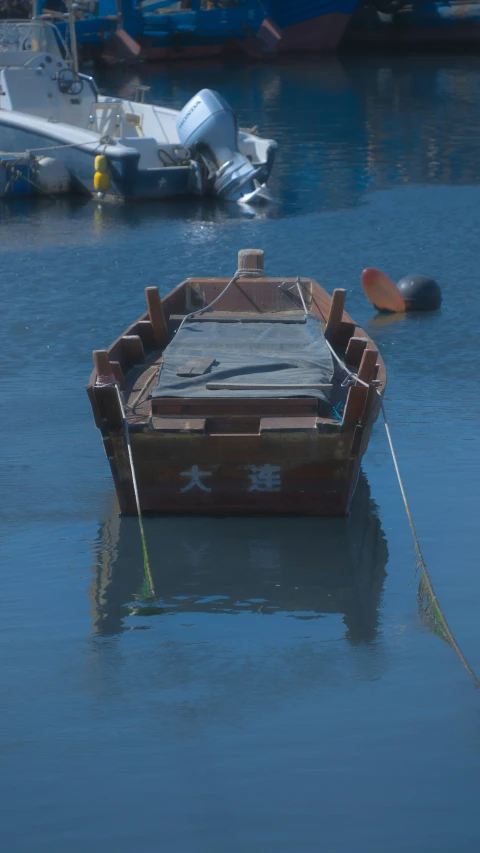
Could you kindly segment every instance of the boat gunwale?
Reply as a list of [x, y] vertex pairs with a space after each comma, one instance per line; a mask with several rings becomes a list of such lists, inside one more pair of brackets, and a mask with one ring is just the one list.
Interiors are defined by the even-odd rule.
[[[351, 337], [361, 337], [367, 339], [367, 348], [377, 352], [378, 371], [374, 386], [379, 395], [383, 395], [387, 381], [387, 374], [384, 361], [373, 340], [363, 328], [357, 325], [354, 319], [344, 309], [341, 323], [350, 324], [354, 329]], [[322, 331], [325, 332], [328, 314], [333, 297], [313, 278], [302, 278], [303, 282], [308, 281], [312, 286], [312, 302], [308, 312], [322, 320]], [[123, 356], [122, 339], [126, 336], [138, 334], [139, 324], [149, 321], [149, 312], [145, 311], [137, 320], [125, 329], [106, 349], [111, 360], [119, 363], [123, 370], [126, 360]], [[196, 277], [192, 276], [184, 280], [161, 298], [164, 309], [172, 302], [185, 292], [188, 285], [214, 283], [225, 287], [231, 279], [224, 277]], [[137, 375], [135, 382], [139, 383], [141, 377], [155, 364], [159, 363], [164, 350], [156, 348], [145, 354], [146, 360], [144, 365], [129, 365], [124, 373], [126, 377], [132, 368], [144, 367], [143, 371]], [[254, 282], [258, 285], [273, 282], [297, 283], [297, 277], [265, 277], [263, 278], [244, 278], [243, 282]], [[371, 425], [378, 415], [377, 407], [370, 406], [364, 426]], [[331, 418], [319, 417], [318, 422], [325, 424], [331, 423], [341, 427], [342, 423], [332, 416]], [[95, 388], [97, 375], [95, 368], [91, 372], [87, 388]], [[278, 396], [270, 398], [278, 400], [297, 399]], [[342, 347], [332, 347], [342, 353], [339, 357], [343, 360]], [[176, 311], [165, 311], [166, 319]], [[139, 396], [138, 403], [146, 401]], [[314, 296], [319, 299], [320, 305], [315, 301]], [[252, 311], [252, 315], [264, 313]], [[245, 313], [237, 310], [230, 313]], [[128, 412], [126, 422], [130, 421]]]

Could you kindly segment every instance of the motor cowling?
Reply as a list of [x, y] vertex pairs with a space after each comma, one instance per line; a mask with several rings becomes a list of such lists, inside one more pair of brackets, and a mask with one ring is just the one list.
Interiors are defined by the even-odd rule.
[[259, 169], [252, 165], [249, 159], [238, 151], [237, 124], [235, 114], [229, 105], [217, 92], [204, 88], [188, 102], [178, 116], [176, 126], [180, 141], [183, 146], [190, 149], [195, 159], [200, 159], [210, 172], [210, 186], [214, 194], [227, 200], [240, 201], [244, 196], [255, 192], [257, 188], [255, 181]]

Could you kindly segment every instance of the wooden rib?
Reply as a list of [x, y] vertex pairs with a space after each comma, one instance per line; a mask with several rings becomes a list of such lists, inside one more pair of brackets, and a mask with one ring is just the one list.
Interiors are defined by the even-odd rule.
[[367, 338], [361, 337], [352, 337], [347, 346], [345, 354], [345, 362], [353, 366], [358, 367], [360, 364], [363, 353], [367, 346], [368, 341]]
[[333, 292], [325, 333], [325, 335], [330, 342], [333, 342], [342, 320], [346, 296], [346, 290], [337, 288]]
[[144, 349], [142, 341], [139, 335], [124, 335], [122, 338], [122, 344], [126, 360], [129, 365], [141, 364], [146, 362]]
[[351, 386], [349, 390], [343, 416], [342, 423], [344, 425], [348, 425], [355, 424], [361, 421], [366, 402], [368, 389], [363, 386], [357, 385], [359, 386]]
[[115, 385], [108, 385], [104, 386], [96, 386], [94, 390], [96, 400], [101, 418], [106, 420], [109, 428], [114, 430], [122, 427], [123, 423], [123, 417], [118, 400], [117, 389]]
[[106, 384], [110, 377], [112, 377], [111, 381], [113, 381], [113, 376], [112, 369], [108, 352], [105, 350], [93, 350], [93, 357], [95, 369], [97, 375], [97, 379], [103, 380], [103, 384]]
[[373, 379], [376, 364], [378, 356], [378, 351], [374, 349], [365, 349], [364, 353], [363, 353], [358, 372], [358, 378], [362, 381], [368, 383]]
[[94, 387], [90, 384], [86, 386], [87, 393], [91, 404], [92, 410], [94, 417], [95, 424], [97, 428], [101, 428], [102, 424], [102, 417], [97, 401]]
[[348, 344], [349, 340], [355, 335], [356, 329], [355, 323], [352, 322], [342, 321], [339, 326], [337, 331], [335, 335], [335, 346], [340, 348], [343, 347], [345, 348]]
[[140, 320], [137, 325], [137, 330], [146, 351], [155, 349], [157, 346], [155, 338], [155, 333], [152, 324], [150, 320]]
[[357, 424], [354, 429], [354, 432], [350, 452], [350, 458], [357, 458], [360, 452], [363, 437], [364, 433], [364, 426], [360, 424]]
[[125, 390], [125, 380], [123, 372], [120, 363], [117, 361], [112, 361], [111, 364], [112, 371], [116, 381], [119, 383], [121, 390]]
[[168, 343], [168, 332], [163, 307], [158, 288], [153, 286], [145, 288], [145, 293], [150, 321], [153, 327], [155, 343], [157, 347], [163, 349]]

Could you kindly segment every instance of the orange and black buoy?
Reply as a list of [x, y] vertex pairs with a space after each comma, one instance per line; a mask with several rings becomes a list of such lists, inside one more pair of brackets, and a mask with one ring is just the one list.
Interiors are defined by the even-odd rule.
[[401, 313], [408, 311], [420, 311], [437, 310], [440, 306], [442, 297], [440, 288], [436, 281], [425, 275], [413, 275], [402, 278], [397, 285], [383, 272], [374, 268], [366, 268], [361, 275], [361, 283], [366, 297], [377, 310], [386, 312]]

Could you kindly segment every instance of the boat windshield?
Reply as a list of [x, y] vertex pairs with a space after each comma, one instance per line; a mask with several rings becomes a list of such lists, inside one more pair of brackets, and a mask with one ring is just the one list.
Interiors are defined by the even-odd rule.
[[55, 57], [69, 60], [70, 56], [67, 48], [57, 28], [52, 23], [34, 20], [0, 20], [0, 67], [26, 65], [32, 57], [40, 53], [47, 53]]

